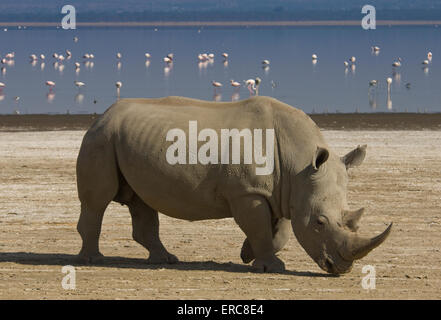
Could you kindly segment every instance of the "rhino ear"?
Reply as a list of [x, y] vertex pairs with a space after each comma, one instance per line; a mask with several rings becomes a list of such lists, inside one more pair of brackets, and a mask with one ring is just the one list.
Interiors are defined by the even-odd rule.
[[346, 165], [346, 169], [357, 166], [361, 165], [366, 155], [366, 151], [367, 145], [362, 145], [364, 146], [359, 146], [341, 158], [342, 162]]
[[319, 147], [317, 147], [317, 149], [314, 155], [312, 165], [314, 169], [318, 170], [322, 164], [323, 165], [326, 162], [329, 156], [329, 152], [327, 149]]
[[344, 211], [342, 216], [343, 224], [347, 227], [352, 231], [356, 232], [358, 229], [358, 223], [361, 217], [364, 212], [364, 207], [360, 209], [355, 211]]

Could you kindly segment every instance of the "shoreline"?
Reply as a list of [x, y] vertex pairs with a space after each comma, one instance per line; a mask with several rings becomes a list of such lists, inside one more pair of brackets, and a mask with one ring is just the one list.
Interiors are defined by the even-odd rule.
[[[308, 114], [312, 119], [321, 129], [330, 130], [402, 130], [441, 130], [441, 113], [433, 113], [429, 114], [419, 113], [339, 113], [337, 114]], [[80, 114], [62, 115], [30, 114], [28, 115], [0, 115], [0, 132], [41, 131], [87, 130], [101, 114]]]
[[[262, 27], [285, 26], [299, 27], [306, 26], [361, 26], [360, 20], [311, 20], [309, 21], [151, 21], [129, 22], [77, 22], [76, 25], [82, 27], [248, 27], [257, 26]], [[441, 25], [441, 20], [377, 20], [376, 25], [379, 26], [436, 26]], [[0, 27], [17, 27], [21, 26], [30, 27], [61, 27], [61, 22], [0, 22]]]

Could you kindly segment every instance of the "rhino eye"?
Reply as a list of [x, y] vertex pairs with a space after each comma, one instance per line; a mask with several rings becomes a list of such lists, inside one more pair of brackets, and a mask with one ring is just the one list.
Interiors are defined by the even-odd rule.
[[325, 216], [321, 215], [317, 218], [317, 223], [320, 225], [324, 225], [328, 223], [328, 219]]

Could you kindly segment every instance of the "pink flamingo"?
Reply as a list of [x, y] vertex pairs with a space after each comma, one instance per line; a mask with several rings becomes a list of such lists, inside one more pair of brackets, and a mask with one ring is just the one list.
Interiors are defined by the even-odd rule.
[[52, 91], [55, 86], [55, 82], [51, 81], [46, 81], [46, 85], [49, 86], [49, 91], [52, 92]]

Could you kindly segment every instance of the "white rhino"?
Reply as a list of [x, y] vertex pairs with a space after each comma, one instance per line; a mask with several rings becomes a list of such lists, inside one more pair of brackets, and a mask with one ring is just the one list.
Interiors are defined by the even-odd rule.
[[[89, 262], [101, 257], [98, 244], [104, 210], [112, 200], [128, 206], [132, 217], [133, 239], [149, 250], [149, 263], [176, 263], [178, 259], [166, 250], [159, 238], [158, 212], [178, 219], [195, 220], [233, 218], [246, 235], [240, 256], [245, 263], [253, 262], [253, 266], [261, 271], [276, 272], [284, 270], [284, 263], [275, 255], [286, 244], [291, 227], [299, 242], [312, 259], [325, 271], [335, 274], [350, 272], [354, 260], [362, 258], [386, 239], [390, 232], [392, 224], [381, 234], [370, 239], [357, 234], [357, 224], [364, 209], [349, 212], [346, 198], [349, 167], [360, 165], [365, 156], [366, 146], [358, 147], [343, 157], [339, 157], [330, 150], [316, 124], [303, 112], [272, 98], [256, 97], [237, 102], [210, 102], [179, 97], [169, 97], [157, 99], [124, 99], [117, 102], [95, 121], [84, 137], [77, 160], [77, 182], [81, 211], [77, 228], [83, 240], [79, 258]], [[256, 163], [247, 164], [203, 163], [171, 164], [167, 159], [167, 151], [174, 142], [166, 138], [171, 129], [180, 129], [188, 135], [190, 121], [196, 121], [200, 129], [209, 128], [219, 133], [223, 129], [274, 129], [274, 151], [274, 159], [272, 174], [256, 175]], [[184, 147], [188, 147], [191, 142], [187, 141]]]

